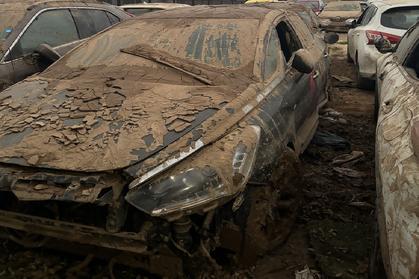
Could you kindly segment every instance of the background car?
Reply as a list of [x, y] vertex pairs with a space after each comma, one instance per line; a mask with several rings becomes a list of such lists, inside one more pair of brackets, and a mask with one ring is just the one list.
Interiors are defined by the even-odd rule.
[[389, 40], [392, 45], [396, 45], [408, 28], [416, 23], [419, 19], [419, 2], [416, 0], [379, 1], [377, 1], [372, 2], [362, 15], [357, 20], [352, 22], [352, 27], [348, 33], [348, 46], [347, 50], [348, 56], [348, 60], [354, 62], [357, 70], [357, 81], [358, 87], [367, 89], [373, 87], [376, 73], [376, 59], [382, 55], [377, 50], [374, 45], [375, 40], [382, 37]]
[[[419, 192], [419, 109], [419, 22], [404, 35], [394, 53], [386, 53], [377, 60], [377, 99], [378, 117], [376, 135], [376, 177], [377, 197], [376, 212], [378, 223], [378, 235], [370, 267], [370, 278], [386, 278], [383, 273], [385, 269], [388, 279], [416, 279], [419, 275], [419, 260], [418, 256], [419, 246], [418, 230], [419, 218], [418, 210]], [[388, 46], [381, 50], [389, 51]]]
[[170, 9], [183, 7], [187, 7], [190, 6], [185, 4], [169, 3], [143, 3], [141, 4], [129, 4], [120, 6], [122, 9], [130, 14], [137, 16], [145, 13]]
[[330, 31], [343, 32], [347, 33], [348, 27], [345, 21], [351, 18], [358, 18], [362, 13], [363, 9], [359, 1], [335, 1], [327, 3], [323, 11], [319, 15], [323, 27]]
[[289, 9], [298, 14], [300, 17], [314, 33], [321, 32], [320, 22], [318, 16], [309, 8], [300, 4], [288, 1], [266, 2], [253, 2], [249, 2], [249, 1], [245, 4], [260, 7], [265, 7], [265, 8], [281, 10], [285, 9]]
[[298, 156], [305, 150], [317, 128], [320, 107], [327, 102], [326, 86], [328, 58], [307, 25], [294, 12], [246, 6], [220, 5], [216, 6], [199, 6], [149, 13], [124, 22], [97, 35], [71, 51], [39, 75], [32, 76], [6, 89], [0, 101], [0, 217], [0, 226], [46, 237], [52, 237], [74, 242], [136, 253], [146, 268], [172, 278], [188, 267], [198, 272], [215, 269], [217, 249], [225, 249], [238, 257], [245, 254], [247, 262], [284, 241], [296, 216], [299, 201]]
[[291, 0], [294, 1], [296, 3], [303, 5], [310, 9], [317, 14], [318, 14], [324, 9], [325, 5], [325, 3], [321, 0]]
[[[50, 61], [44, 60], [53, 60], [79, 44], [83, 40], [112, 25], [130, 17], [130, 16], [116, 7], [108, 4], [101, 4], [96, 1], [41, 1], [35, 1], [13, 0], [15, 1], [0, 2], [0, 86], [0, 90], [26, 77], [43, 69]], [[32, 54], [36, 52], [45, 58], [41, 61]], [[38, 48], [43, 45], [42, 49]]]

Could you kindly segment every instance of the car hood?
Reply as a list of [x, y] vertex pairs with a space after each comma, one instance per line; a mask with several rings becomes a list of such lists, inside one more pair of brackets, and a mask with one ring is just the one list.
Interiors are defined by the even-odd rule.
[[[118, 78], [106, 76], [96, 77], [74, 72], [64, 78], [56, 79], [34, 76], [3, 91], [0, 96], [0, 162], [28, 166], [75, 171], [97, 172], [125, 168], [149, 158], [180, 139], [191, 135], [197, 127], [206, 121], [210, 121], [214, 114], [236, 97], [240, 90], [225, 86], [210, 86], [179, 76], [180, 82], [167, 81], [167, 74], [153, 77], [130, 75], [125, 72]], [[190, 142], [194, 139], [186, 139]]]
[[360, 16], [361, 12], [357, 11], [324, 11], [319, 14], [320, 19], [321, 18], [326, 19], [337, 18], [341, 18], [342, 20], [352, 18], [356, 18]]

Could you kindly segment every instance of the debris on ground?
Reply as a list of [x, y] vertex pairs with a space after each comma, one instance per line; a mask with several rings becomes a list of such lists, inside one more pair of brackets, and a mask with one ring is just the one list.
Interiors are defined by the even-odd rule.
[[333, 148], [333, 149], [338, 150], [350, 149], [351, 146], [349, 141], [337, 135], [330, 132], [324, 131], [317, 131], [314, 136], [311, 142], [313, 144], [319, 146], [325, 146]]
[[343, 117], [343, 113], [338, 112], [335, 110], [331, 108], [327, 108], [320, 113], [320, 119], [326, 120], [331, 122], [333, 123], [337, 123], [346, 124], [349, 122], [344, 118]]
[[353, 151], [351, 152], [352, 153], [339, 155], [334, 158], [332, 162], [332, 165], [341, 165], [343, 164], [348, 165], [348, 163], [352, 165], [361, 160], [364, 156], [364, 152], [360, 151]]
[[315, 270], [312, 270], [307, 266], [306, 265], [304, 269], [300, 271], [296, 271], [295, 274], [295, 279], [321, 279], [320, 274], [319, 272]]
[[347, 176], [353, 178], [361, 178], [366, 176], [367, 174], [363, 172], [358, 171], [353, 169], [341, 167], [334, 167], [333, 170], [345, 176]]

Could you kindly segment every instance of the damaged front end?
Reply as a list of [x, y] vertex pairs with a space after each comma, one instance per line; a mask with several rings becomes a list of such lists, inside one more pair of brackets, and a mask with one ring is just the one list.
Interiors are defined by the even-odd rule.
[[234, 245], [227, 239], [232, 236], [225, 231], [236, 233], [238, 237], [233, 238], [242, 239], [240, 225], [238, 215], [246, 215], [240, 209], [244, 201], [246, 185], [252, 173], [260, 136], [260, 127], [246, 124], [245, 128], [238, 128], [209, 146], [202, 144], [186, 157], [179, 154], [136, 178], [130, 177], [126, 171], [84, 173], [23, 167], [6, 164], [0, 165], [0, 226], [4, 228], [5, 236], [26, 246], [36, 247], [45, 244], [51, 239], [58, 239], [91, 246], [97, 246], [117, 251], [119, 255], [130, 253], [138, 255], [128, 263], [165, 276], [174, 277], [180, 276], [184, 271], [186, 262], [189, 269], [205, 261], [212, 268], [219, 266], [213, 257], [218, 249], [222, 249], [224, 243], [231, 253], [239, 253], [242, 245]]

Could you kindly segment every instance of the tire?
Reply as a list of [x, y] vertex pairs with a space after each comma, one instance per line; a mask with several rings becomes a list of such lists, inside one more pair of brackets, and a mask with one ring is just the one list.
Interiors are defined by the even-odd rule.
[[367, 90], [371, 90], [374, 88], [374, 84], [373, 80], [366, 78], [365, 78], [360, 75], [359, 64], [357, 63], [356, 73], [356, 77], [357, 87], [361, 89]]
[[349, 46], [347, 46], [347, 62], [353, 64], [353, 60], [350, 56], [349, 51]]
[[385, 279], [387, 278], [381, 253], [381, 250], [379, 236], [378, 226], [376, 223], [375, 230], [375, 231], [373, 243], [373, 248], [370, 255], [368, 273], [369, 271], [369, 279]]

